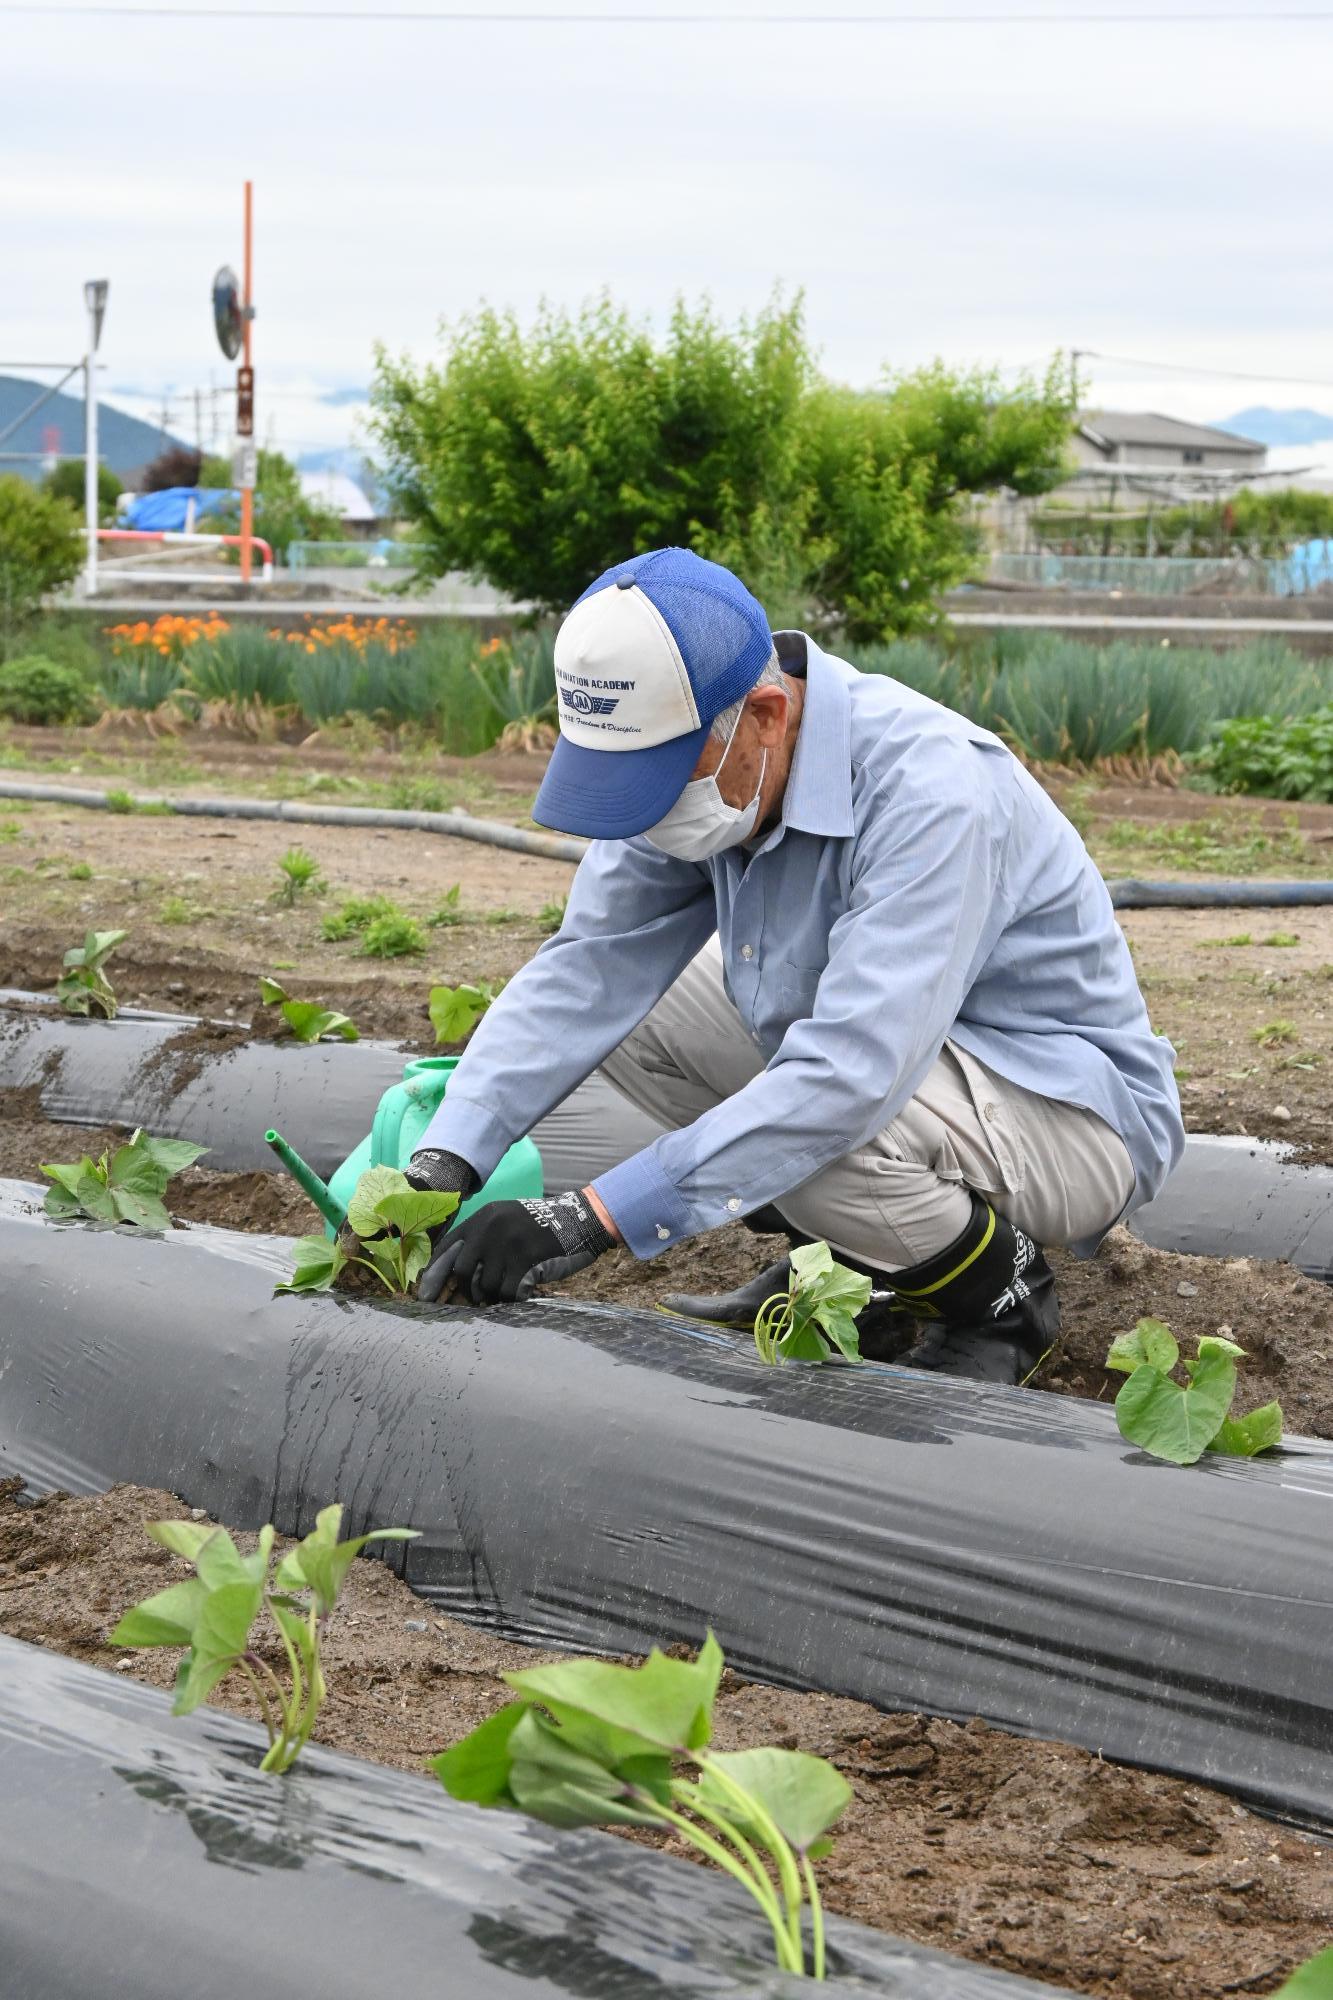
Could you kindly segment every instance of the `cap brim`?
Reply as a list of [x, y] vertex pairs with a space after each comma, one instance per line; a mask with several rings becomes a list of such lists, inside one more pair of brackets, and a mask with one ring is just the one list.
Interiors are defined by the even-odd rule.
[[707, 725], [652, 748], [620, 751], [595, 750], [579, 746], [563, 735], [557, 741], [530, 815], [537, 824], [559, 831], [599, 839], [629, 838], [655, 825], [677, 801], [690, 778], [710, 729]]

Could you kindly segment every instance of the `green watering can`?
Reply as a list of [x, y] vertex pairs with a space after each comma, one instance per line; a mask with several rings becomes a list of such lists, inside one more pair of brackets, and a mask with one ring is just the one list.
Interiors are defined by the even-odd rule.
[[[385, 1092], [376, 1111], [371, 1132], [325, 1184], [276, 1131], [265, 1132], [266, 1141], [325, 1218], [327, 1235], [334, 1236], [345, 1219], [348, 1205], [363, 1172], [381, 1164], [404, 1170], [445, 1094], [458, 1057], [421, 1057], [406, 1064], [402, 1081]], [[509, 1148], [483, 1187], [459, 1207], [459, 1220], [487, 1202], [508, 1199], [540, 1197], [544, 1191], [541, 1157], [532, 1139], [525, 1137]]]

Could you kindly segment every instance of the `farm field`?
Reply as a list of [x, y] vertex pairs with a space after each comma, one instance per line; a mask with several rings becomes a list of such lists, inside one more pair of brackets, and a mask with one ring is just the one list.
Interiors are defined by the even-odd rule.
[[[749, 1683], [727, 1671], [716, 1711], [718, 1748], [767, 1741], [830, 1758], [852, 1783], [854, 1798], [822, 1876], [829, 1910], [992, 1966], [1093, 1994], [1145, 2000], [1218, 2000], [1237, 1991], [1264, 1992], [1290, 1967], [1323, 1946], [1333, 1921], [1333, 1866], [1325, 1846], [1242, 1810], [1210, 1788], [1127, 1769], [1065, 1744], [1022, 1741], [975, 1720], [958, 1723]], [[439, 1615], [379, 1563], [354, 1563], [327, 1647], [331, 1695], [321, 1715], [318, 1740], [411, 1771], [494, 1712], [510, 1694], [499, 1675], [555, 1658]], [[57, 1497], [31, 1511], [0, 1492], [0, 1632], [169, 1687], [175, 1655], [107, 1652], [104, 1636], [123, 1607], [164, 1586], [182, 1568], [143, 1536], [142, 1522], [180, 1514], [180, 1503], [164, 1492], [121, 1486], [92, 1498]], [[226, 1682], [213, 1699], [243, 1710], [244, 1690]], [[689, 1854], [682, 1842], [636, 1831], [631, 1836]]]
[[[979, 1962], [1113, 2000], [1264, 1993], [1326, 1941], [1333, 1921], [1333, 1867], [1327, 1846], [1250, 1813], [1208, 1786], [1129, 1768], [1067, 1744], [1027, 1740], [978, 1723], [882, 1712], [852, 1700], [761, 1686], [728, 1674], [717, 1711], [720, 1746], [769, 1741], [831, 1758], [854, 1787], [835, 1855], [821, 1873], [830, 1910]], [[519, 970], [555, 926], [572, 871], [567, 864], [417, 832], [98, 812], [0, 799], [0, 986], [52, 991], [64, 951], [91, 929], [128, 932], [105, 966], [121, 1005], [205, 1016], [200, 1055], [282, 1033], [275, 1011], [260, 1006], [260, 978], [349, 1016], [361, 1032], [424, 1054], [438, 1047], [426, 1001], [434, 985], [495, 985]], [[1187, 1126], [1291, 1141], [1308, 1162], [1333, 1164], [1327, 1069], [1333, 1054], [1333, 909], [1124, 912], [1153, 1024], [1176, 1045]], [[1247, 1405], [1280, 1398], [1291, 1432], [1333, 1439], [1333, 1308], [1328, 1290], [1285, 1265], [1188, 1257], [1149, 1248], [1118, 1229], [1089, 1264], [1057, 1252], [1066, 1333], [1032, 1390], [1109, 1402], [1120, 1382], [1102, 1366], [1110, 1341], [1147, 1314], [1168, 1321], [1184, 1345], [1221, 1330], [1248, 1350], [1242, 1386]], [[454, 807], [522, 827], [543, 765], [539, 754], [407, 758], [338, 741], [298, 750], [199, 737], [182, 747], [84, 731], [12, 730], [0, 762], [17, 779], [147, 792], [317, 798], [335, 803]], [[378, 1563], [355, 1563], [329, 1640], [330, 1694], [315, 1740], [409, 1769], [464, 1735], [507, 1697], [499, 1674], [542, 1656], [440, 1615]], [[142, 1522], [182, 1511], [170, 1495], [127, 1486], [89, 1497], [54, 1496], [33, 1509], [0, 1488], [0, 1632], [168, 1687], [175, 1654], [106, 1651], [105, 1636], [124, 1607], [185, 1572], [142, 1536]], [[1052, 787], [1108, 877], [1302, 879], [1331, 872], [1333, 808], [1221, 799], [1167, 785], [1060, 777]], [[553, 1293], [649, 1308], [668, 1290], [727, 1289], [786, 1247], [733, 1226], [644, 1265], [619, 1252]], [[174, 1181], [169, 1205], [180, 1222], [294, 1236], [318, 1226], [314, 1208], [285, 1174], [214, 1171], [205, 1159]], [[37, 1181], [43, 1161], [71, 1160], [125, 1135], [46, 1119], [34, 1091], [0, 1092], [0, 1176]], [[349, 905], [382, 899], [408, 923], [409, 949], [371, 957], [364, 922], [327, 937]], [[318, 880], [292, 889], [278, 864], [297, 845], [318, 865]], [[245, 1691], [227, 1683], [213, 1699], [242, 1709]]]

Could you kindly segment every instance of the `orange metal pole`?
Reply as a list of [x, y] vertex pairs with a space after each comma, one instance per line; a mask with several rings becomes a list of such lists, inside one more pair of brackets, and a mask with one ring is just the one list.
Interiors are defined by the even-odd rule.
[[[252, 302], [252, 181], [244, 182], [244, 241], [243, 294], [244, 316], [243, 351], [244, 363], [247, 368], [252, 366], [250, 309]], [[253, 489], [245, 485], [241, 495], [241, 522], [240, 577], [243, 584], [250, 583], [252, 568]]]

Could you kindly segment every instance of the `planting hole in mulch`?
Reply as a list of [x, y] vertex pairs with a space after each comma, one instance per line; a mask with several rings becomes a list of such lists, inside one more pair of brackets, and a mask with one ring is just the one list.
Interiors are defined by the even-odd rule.
[[[1018, 1739], [976, 1721], [957, 1723], [877, 1711], [856, 1701], [769, 1688], [728, 1673], [717, 1706], [718, 1747], [776, 1743], [832, 1758], [855, 1789], [833, 1857], [820, 1868], [829, 1907], [838, 1913], [993, 1966], [1115, 2000], [1220, 2000], [1234, 1992], [1270, 1993], [1292, 1967], [1325, 1945], [1333, 1927], [1333, 1850], [1256, 1816], [1209, 1788], [1113, 1765], [1071, 1746]], [[443, 1617], [377, 1562], [355, 1562], [325, 1644], [331, 1690], [315, 1740], [410, 1771], [466, 1733], [509, 1696], [499, 1674], [549, 1657]], [[10, 1482], [0, 1483], [0, 1632], [167, 1688], [174, 1679], [176, 1652], [112, 1652], [104, 1638], [126, 1606], [188, 1574], [186, 1566], [145, 1538], [142, 1522], [187, 1514], [169, 1494], [121, 1485], [91, 1498], [56, 1495], [30, 1507]], [[243, 1688], [225, 1682], [215, 1700], [248, 1713]]]

